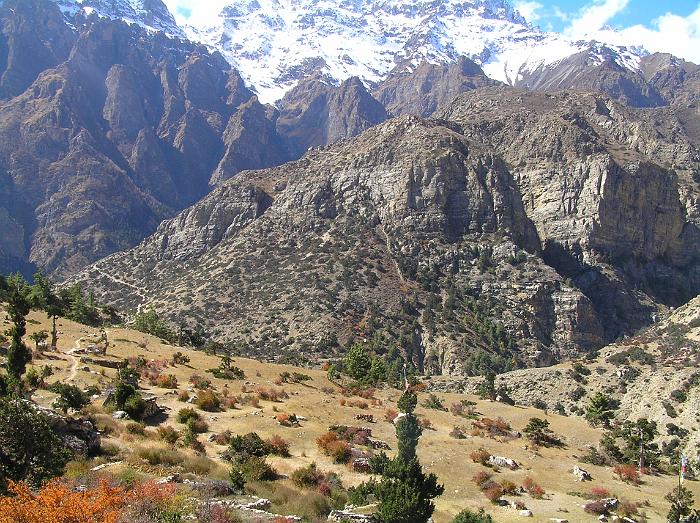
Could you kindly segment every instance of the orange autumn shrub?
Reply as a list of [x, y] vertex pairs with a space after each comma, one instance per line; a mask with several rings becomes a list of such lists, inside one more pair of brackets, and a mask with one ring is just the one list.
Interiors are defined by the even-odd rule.
[[99, 487], [82, 492], [74, 492], [66, 485], [55, 480], [46, 484], [35, 495], [25, 483], [17, 484], [10, 482], [9, 487], [12, 497], [0, 497], [0, 523], [116, 523], [117, 519], [130, 499], [122, 487], [112, 487], [105, 481], [100, 482]]

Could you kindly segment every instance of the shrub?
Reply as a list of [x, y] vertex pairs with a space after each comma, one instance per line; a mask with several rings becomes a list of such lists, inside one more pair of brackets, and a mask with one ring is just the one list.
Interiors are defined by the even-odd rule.
[[518, 490], [518, 488], [516, 484], [509, 480], [505, 479], [500, 482], [501, 486], [504, 494], [509, 495], [513, 495], [517, 494]]
[[150, 446], [148, 447], [141, 447], [136, 450], [136, 455], [140, 458], [146, 461], [149, 465], [154, 466], [163, 465], [172, 467], [180, 464], [184, 461], [184, 457], [176, 450]]
[[599, 516], [607, 514], [608, 510], [608, 507], [606, 503], [600, 500], [596, 500], [585, 504], [583, 508], [585, 512], [591, 514]]
[[145, 426], [141, 423], [135, 422], [131, 422], [126, 424], [126, 429], [127, 433], [134, 435], [145, 436]]
[[467, 436], [465, 432], [461, 427], [456, 426], [450, 431], [449, 435], [453, 438], [458, 439], [466, 439]]
[[222, 432], [214, 435], [212, 439], [213, 442], [219, 445], [229, 445], [233, 436], [231, 430], [226, 430]]
[[289, 457], [290, 455], [289, 446], [288, 442], [278, 435], [275, 435], [265, 441], [268, 447], [271, 454], [276, 455], [282, 457]]
[[278, 402], [289, 397], [284, 389], [278, 389], [262, 387], [256, 387], [255, 392], [261, 400], [267, 401]]
[[195, 409], [187, 407], [189, 408], [184, 408], [178, 411], [176, 418], [179, 423], [185, 424], [191, 419], [201, 420], [201, 416]]
[[486, 498], [493, 503], [496, 503], [503, 495], [503, 489], [499, 484], [495, 483], [490, 483], [483, 491], [483, 493]]
[[297, 487], [309, 489], [315, 488], [325, 479], [325, 475], [322, 471], [318, 470], [316, 463], [314, 461], [306, 467], [296, 469], [291, 476], [291, 480]]
[[450, 407], [450, 411], [453, 415], [461, 417], [469, 418], [473, 418], [477, 415], [473, 403], [475, 403], [468, 400], [464, 400], [458, 403], [453, 403]]
[[487, 465], [491, 456], [489, 452], [482, 448], [471, 452], [470, 457], [474, 463], [478, 463], [482, 465]]
[[146, 403], [143, 399], [139, 392], [129, 396], [124, 404], [123, 409], [132, 419], [137, 420], [141, 420], [143, 417], [146, 410]]
[[488, 482], [491, 478], [491, 474], [483, 470], [476, 473], [472, 478], [472, 482], [480, 488]]
[[192, 385], [199, 390], [203, 390], [208, 389], [211, 385], [211, 381], [208, 379], [201, 376], [197, 374], [193, 374], [189, 380]]
[[491, 437], [506, 436], [510, 435], [512, 431], [510, 424], [501, 418], [493, 419], [484, 417], [480, 420], [472, 422], [472, 426], [476, 429], [484, 431], [486, 435]]
[[621, 480], [627, 483], [631, 483], [637, 485], [641, 483], [640, 473], [635, 465], [629, 464], [616, 464], [613, 469], [614, 474]]
[[190, 358], [182, 353], [183, 352], [177, 351], [179, 352], [174, 353], [171, 360], [174, 365], [176, 365], [180, 364], [185, 365], [189, 363], [190, 362]]
[[162, 375], [158, 376], [155, 381], [155, 385], [162, 388], [171, 389], [178, 389], [178, 383], [177, 379], [174, 375], [170, 374], [168, 375]]
[[115, 521], [127, 503], [128, 499], [125, 491], [120, 487], [111, 487], [107, 481], [101, 481], [97, 487], [78, 492], [74, 491], [66, 484], [56, 481], [52, 481], [42, 486], [37, 493], [32, 492], [28, 485], [11, 483], [9, 487], [12, 496], [0, 498], [0, 512], [2, 520], [7, 522], [44, 523], [50, 521], [70, 521], [74, 523], [92, 523], [98, 521]]
[[453, 519], [451, 523], [494, 523], [490, 515], [486, 514], [483, 509], [480, 509], [479, 512], [474, 512], [470, 510], [466, 509], [461, 512]]
[[170, 426], [159, 426], [157, 430], [158, 437], [162, 440], [171, 445], [174, 445], [180, 437], [180, 432]]
[[420, 421], [421, 427], [426, 430], [432, 430], [433, 426], [431, 420], [427, 418], [424, 417], [420, 419]]
[[244, 435], [237, 435], [230, 438], [229, 447], [224, 454], [224, 458], [230, 461], [244, 462], [251, 457], [264, 457], [270, 454], [270, 447], [256, 432], [251, 432]]
[[221, 401], [218, 395], [214, 392], [210, 390], [203, 390], [198, 393], [197, 397], [196, 404], [199, 408], [205, 411], [211, 412], [215, 412], [220, 411]]
[[597, 500], [601, 499], [610, 498], [611, 494], [609, 490], [603, 487], [592, 487], [590, 491], [590, 497]]
[[187, 421], [186, 426], [188, 430], [195, 434], [206, 433], [209, 429], [207, 422], [200, 418], [191, 418]]
[[437, 396], [431, 393], [424, 401], [422, 405], [426, 408], [443, 411], [447, 411], [448, 410], [444, 405], [441, 399]]
[[275, 418], [280, 425], [285, 426], [291, 426], [298, 425], [297, 417], [293, 414], [285, 413], [284, 412], [278, 414]]
[[528, 494], [532, 497], [536, 499], [542, 499], [545, 494], [545, 490], [530, 477], [529, 476], [524, 478], [523, 483], [523, 487]]
[[182, 402], [186, 402], [188, 401], [190, 397], [189, 393], [185, 390], [183, 390], [178, 393], [178, 398], [177, 396], [178, 401]]
[[261, 457], [251, 457], [239, 465], [241, 473], [247, 482], [262, 481], [274, 481], [277, 477], [277, 472]]
[[391, 423], [395, 420], [398, 415], [398, 412], [394, 409], [386, 409], [384, 417], [386, 421], [387, 421]]
[[341, 441], [336, 433], [330, 431], [316, 439], [316, 443], [320, 450], [326, 455], [333, 458], [334, 462], [340, 464], [344, 464], [348, 462], [352, 456], [351, 447], [347, 442]]

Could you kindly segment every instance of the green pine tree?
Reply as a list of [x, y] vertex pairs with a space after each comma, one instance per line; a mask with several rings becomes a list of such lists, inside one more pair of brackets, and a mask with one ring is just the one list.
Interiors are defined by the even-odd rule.
[[31, 360], [31, 353], [24, 343], [23, 338], [26, 333], [26, 322], [25, 317], [29, 313], [30, 307], [29, 303], [25, 296], [18, 287], [14, 286], [9, 293], [7, 311], [13, 324], [9, 331], [11, 339], [11, 344], [7, 354], [6, 370], [11, 380], [18, 388], [27, 365]]

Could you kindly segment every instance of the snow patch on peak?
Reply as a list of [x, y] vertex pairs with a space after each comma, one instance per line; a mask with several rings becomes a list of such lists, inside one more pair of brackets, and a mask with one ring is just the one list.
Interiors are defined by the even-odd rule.
[[88, 16], [94, 13], [102, 17], [113, 19], [120, 19], [130, 24], [135, 24], [151, 31], [160, 31], [170, 36], [184, 38], [185, 34], [176, 22], [172, 14], [161, 0], [54, 0], [66, 15], [73, 16], [81, 12]]
[[[216, 17], [193, 17], [185, 30], [187, 36], [220, 51], [257, 91], [261, 102], [275, 102], [301, 78], [319, 72], [339, 82], [355, 75], [371, 86], [382, 80], [398, 66], [415, 67], [422, 62], [438, 63], [451, 62], [464, 55], [479, 64], [490, 77], [512, 84], [516, 83], [523, 72], [537, 69], [588, 49], [592, 43], [573, 41], [560, 34], [544, 32], [529, 23], [505, 0], [243, 0], [228, 3]], [[638, 63], [639, 55], [630, 50], [624, 52], [618, 50], [620, 65]]]

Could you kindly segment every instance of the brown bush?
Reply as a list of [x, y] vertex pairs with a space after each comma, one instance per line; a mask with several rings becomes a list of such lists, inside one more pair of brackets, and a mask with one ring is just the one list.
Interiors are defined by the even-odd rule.
[[398, 415], [398, 412], [394, 409], [389, 408], [391, 409], [386, 409], [384, 417], [386, 421], [390, 422], [391, 424], [395, 420]]
[[283, 457], [290, 457], [289, 443], [284, 439], [278, 435], [274, 435], [266, 441], [269, 448], [271, 454]]
[[337, 434], [329, 431], [318, 438], [316, 441], [318, 448], [326, 455], [333, 458], [334, 462], [340, 464], [346, 464], [351, 459], [352, 455], [351, 447], [348, 442], [340, 440]]
[[503, 490], [500, 484], [494, 483], [490, 483], [484, 490], [483, 488], [483, 493], [486, 498], [493, 503], [496, 503], [503, 495]]
[[600, 500], [596, 500], [585, 504], [583, 508], [585, 512], [591, 514], [600, 516], [601, 515], [607, 514], [608, 511], [607, 504]]
[[518, 493], [518, 488], [516, 484], [509, 480], [505, 479], [500, 482], [501, 486], [504, 494], [510, 495], [514, 495]]
[[597, 500], [601, 499], [610, 498], [611, 494], [609, 490], [603, 487], [592, 487], [590, 491], [590, 497]]
[[472, 422], [472, 426], [476, 429], [484, 432], [487, 436], [491, 437], [508, 436], [512, 434], [512, 429], [509, 423], [501, 418], [493, 419], [484, 417], [480, 420]]
[[491, 474], [483, 470], [476, 473], [472, 478], [472, 482], [480, 488], [488, 482], [492, 478]]
[[170, 374], [168, 375], [159, 375], [155, 382], [155, 385], [162, 388], [173, 389], [178, 389], [178, 383], [177, 379], [174, 375]]
[[230, 430], [226, 430], [222, 432], [214, 435], [212, 441], [219, 445], [228, 445], [230, 442], [233, 435]]
[[421, 427], [426, 430], [434, 430], [431, 420], [427, 418], [424, 417], [420, 419], [420, 421]]
[[261, 400], [267, 401], [278, 402], [289, 397], [284, 389], [278, 389], [262, 387], [256, 387], [255, 392]]
[[180, 437], [180, 432], [170, 426], [159, 426], [157, 430], [158, 437], [162, 440], [171, 445], [174, 445]]
[[185, 390], [183, 390], [178, 393], [178, 401], [185, 402], [189, 400], [190, 396], [188, 392]]
[[613, 470], [614, 474], [618, 476], [619, 479], [627, 483], [631, 483], [637, 485], [641, 484], [641, 478], [638, 470], [635, 465], [627, 464], [619, 464], [614, 466]]
[[487, 465], [491, 456], [489, 452], [482, 448], [478, 448], [480, 449], [470, 452], [470, 457], [474, 463], [478, 463], [482, 465]]
[[530, 496], [536, 499], [542, 499], [545, 494], [545, 490], [530, 477], [529, 476], [523, 479], [523, 487]]

